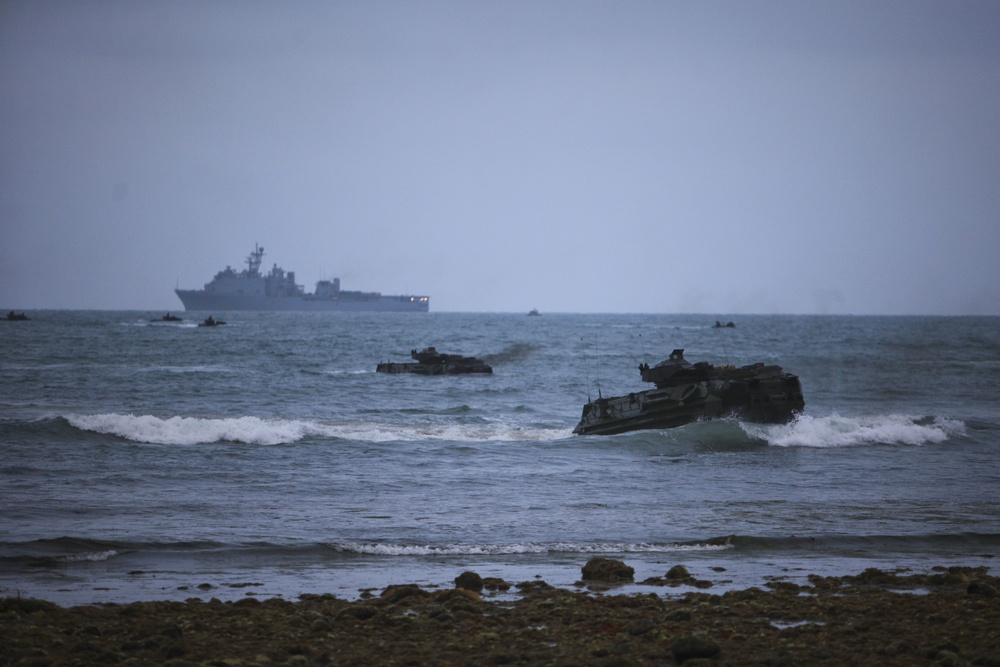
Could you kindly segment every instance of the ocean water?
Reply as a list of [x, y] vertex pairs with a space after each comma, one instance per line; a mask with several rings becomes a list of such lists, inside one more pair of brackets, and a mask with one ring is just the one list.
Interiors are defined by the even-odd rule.
[[[151, 323], [154, 312], [53, 311], [32, 313], [29, 322], [0, 322], [0, 594], [40, 597], [63, 604], [160, 599], [267, 597], [328, 593], [348, 598], [398, 582], [447, 587], [465, 569], [518, 582], [537, 579], [572, 587], [587, 559], [599, 555], [625, 560], [641, 582], [681, 563], [717, 591], [816, 574], [854, 574], [868, 567], [928, 569], [942, 564], [997, 567], [1000, 533], [1000, 318], [674, 315], [374, 314], [225, 313], [226, 326], [207, 330], [194, 325], [208, 313], [184, 313], [180, 324]], [[789, 425], [750, 425], [729, 419], [669, 430], [582, 437], [570, 433], [587, 399], [642, 390], [637, 364], [656, 363], [682, 347], [688, 360], [718, 363], [777, 363], [802, 378], [806, 413]], [[378, 361], [408, 361], [410, 349], [427, 347], [486, 359], [495, 368], [492, 376], [424, 377], [375, 373]], [[668, 594], [684, 591], [637, 585], [623, 589]], [[735, 321], [734, 329], [714, 329], [714, 320]]]

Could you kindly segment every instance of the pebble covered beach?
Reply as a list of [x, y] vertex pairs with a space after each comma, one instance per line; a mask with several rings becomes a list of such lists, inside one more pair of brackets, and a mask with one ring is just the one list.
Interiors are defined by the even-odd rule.
[[1000, 580], [982, 567], [939, 567], [922, 574], [871, 569], [845, 577], [809, 577], [808, 586], [775, 580], [764, 587], [713, 593], [711, 582], [695, 580], [679, 565], [662, 576], [637, 583], [649, 586], [648, 594], [616, 595], [616, 585], [631, 579], [631, 568], [619, 561], [592, 558], [582, 569], [582, 579], [573, 589], [555, 588], [539, 580], [513, 584], [467, 572], [457, 575], [455, 588], [430, 588], [400, 583], [350, 601], [326, 594], [305, 594], [297, 600], [244, 598], [234, 602], [200, 599], [61, 607], [42, 600], [9, 597], [0, 602], [0, 664], [26, 666], [111, 664], [233, 667], [245, 665], [594, 665], [613, 666], [680, 665], [974, 665], [984, 667], [1000, 665]]

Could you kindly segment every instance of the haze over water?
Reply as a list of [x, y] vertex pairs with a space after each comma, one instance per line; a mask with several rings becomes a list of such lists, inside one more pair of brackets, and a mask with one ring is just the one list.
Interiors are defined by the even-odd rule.
[[277, 262], [311, 290], [318, 279], [341, 277], [344, 289], [430, 295], [432, 310], [451, 312], [637, 312], [1000, 315], [1000, 196], [996, 185], [1000, 171], [1000, 4], [991, 1], [879, 0], [719, 2], [574, 0], [294, 2], [73, 2], [48, 0], [0, 4], [0, 309], [176, 309], [173, 287], [197, 289], [226, 264], [238, 267], [255, 242], [267, 248], [264, 269]]

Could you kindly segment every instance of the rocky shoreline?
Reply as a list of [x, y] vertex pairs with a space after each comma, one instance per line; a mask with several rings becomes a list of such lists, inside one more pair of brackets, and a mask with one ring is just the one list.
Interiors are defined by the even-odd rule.
[[63, 608], [42, 600], [11, 598], [0, 600], [0, 665], [31, 667], [105, 664], [234, 667], [257, 665], [483, 665], [596, 665], [612, 667], [683, 664], [692, 667], [735, 665], [922, 665], [1000, 667], [1000, 581], [985, 568], [941, 567], [924, 574], [869, 569], [853, 577], [809, 577], [809, 586], [776, 580], [764, 587], [713, 594], [710, 582], [694, 580], [681, 565], [647, 581], [649, 594], [615, 595], [614, 586], [632, 580], [631, 568], [617, 560], [593, 559], [584, 566], [576, 590], [558, 589], [538, 580], [514, 584], [466, 572], [456, 577], [455, 588], [433, 590], [403, 583], [350, 601], [323, 594], [304, 595], [297, 601], [248, 597], [235, 601], [140, 602]]

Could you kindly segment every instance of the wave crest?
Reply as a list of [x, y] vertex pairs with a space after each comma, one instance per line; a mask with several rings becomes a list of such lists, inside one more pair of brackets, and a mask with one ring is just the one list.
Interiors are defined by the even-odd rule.
[[845, 447], [875, 444], [918, 445], [938, 443], [965, 434], [965, 425], [962, 421], [899, 414], [853, 417], [845, 417], [835, 414], [829, 416], [817, 417], [802, 415], [787, 425], [740, 424], [748, 435], [765, 440], [772, 445], [784, 447], [811, 447], [822, 448]]
[[89, 552], [85, 552], [61, 556], [55, 558], [56, 562], [65, 563], [90, 562], [101, 562], [109, 560], [121, 554], [116, 550], [105, 550], [107, 551]]
[[66, 420], [75, 428], [104, 434], [115, 435], [134, 442], [171, 445], [191, 445], [216, 442], [237, 442], [250, 444], [273, 445], [293, 442], [319, 430], [307, 422], [280, 420], [265, 420], [250, 416], [235, 418], [211, 419], [178, 416], [164, 419], [149, 415], [117, 414], [69, 415]]
[[709, 541], [704, 542], [659, 544], [651, 543], [563, 543], [485, 544], [420, 545], [410, 545], [386, 543], [361, 543], [341, 542], [329, 543], [328, 547], [338, 552], [366, 555], [393, 556], [459, 556], [576, 553], [583, 554], [611, 554], [666, 553], [725, 550], [733, 547], [729, 541]]
[[250, 416], [235, 418], [204, 418], [175, 416], [167, 419], [146, 415], [104, 413], [92, 415], [70, 415], [65, 418], [71, 426], [83, 430], [120, 437], [133, 442], [166, 445], [190, 445], [225, 442], [265, 445], [289, 444], [312, 436], [377, 443], [437, 441], [470, 442], [545, 441], [568, 437], [572, 433], [567, 429], [524, 428], [514, 425], [499, 423], [474, 424], [422, 423], [395, 424], [364, 421], [337, 423], [261, 418]]

